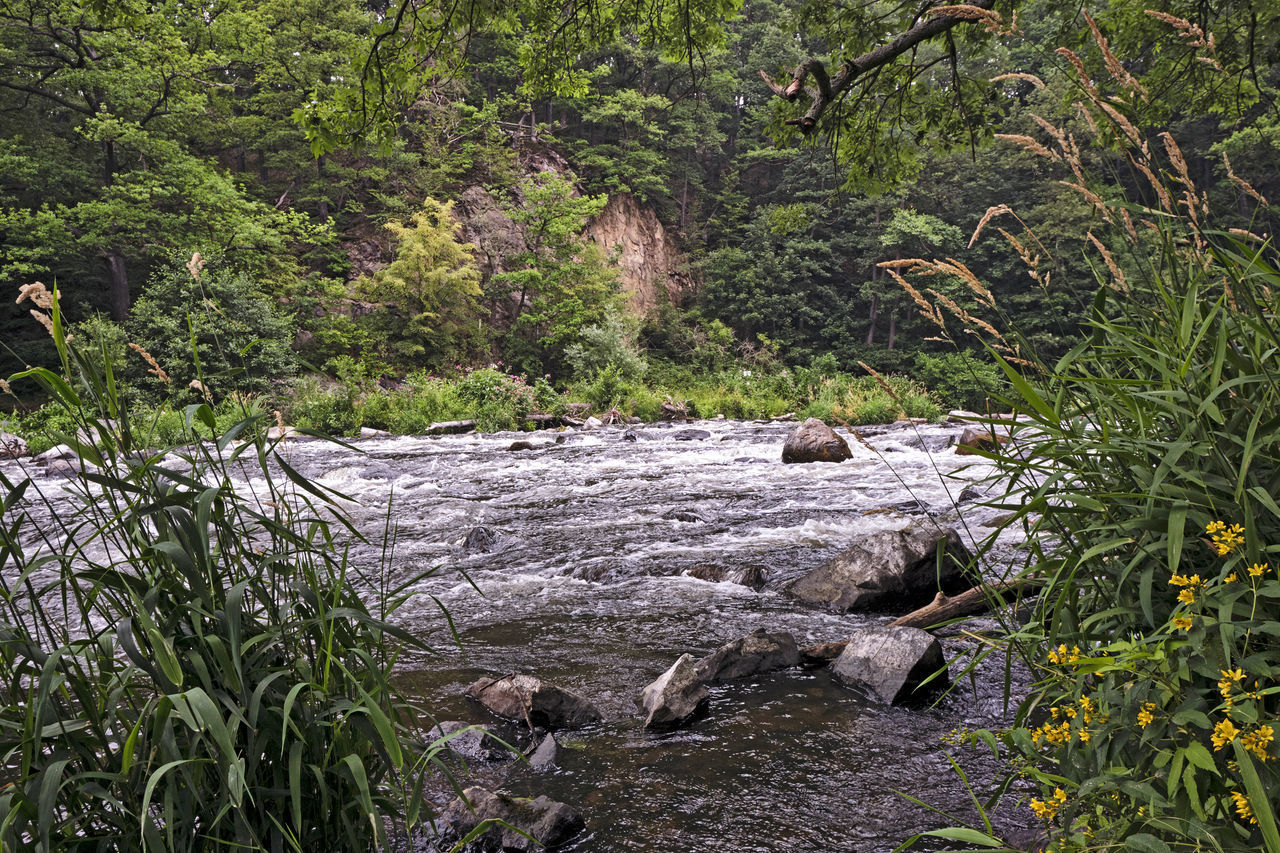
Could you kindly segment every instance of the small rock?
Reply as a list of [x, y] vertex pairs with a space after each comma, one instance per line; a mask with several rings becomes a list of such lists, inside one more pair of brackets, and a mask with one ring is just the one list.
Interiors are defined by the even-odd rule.
[[957, 502], [964, 502], [975, 501], [981, 498], [983, 495], [981, 491], [974, 487], [967, 487], [962, 490], [958, 498]]
[[[955, 530], [939, 528], [931, 524], [923, 524], [899, 530], [878, 531], [862, 537], [855, 545], [790, 584], [786, 591], [801, 601], [827, 607], [837, 612], [878, 608], [908, 609], [931, 599], [939, 590], [951, 594], [969, 587], [964, 575], [972, 559]], [[941, 565], [936, 561], [939, 542], [944, 542]]]
[[852, 458], [852, 454], [847, 443], [822, 421], [811, 417], [787, 437], [782, 453], [782, 463], [839, 462]]
[[1006, 444], [1009, 440], [1008, 435], [994, 434], [989, 430], [972, 427], [966, 427], [957, 442], [956, 455], [969, 455], [978, 450], [993, 451], [1000, 445]]
[[69, 446], [65, 444], [58, 444], [39, 454], [34, 458], [38, 461], [46, 464], [58, 461], [70, 462], [75, 461], [78, 457], [75, 451]]
[[636, 442], [638, 438], [635, 432], [631, 430], [628, 430], [622, 435], [621, 440], [627, 442]]
[[732, 583], [747, 587], [760, 592], [765, 586], [767, 579], [768, 571], [765, 567], [758, 565], [750, 565], [728, 575], [727, 580]]
[[692, 655], [684, 654], [659, 678], [644, 688], [637, 701], [641, 712], [645, 717], [644, 727], [657, 729], [678, 727], [694, 719], [707, 711], [709, 693]]
[[[865, 688], [885, 702], [893, 704], [921, 698], [930, 691], [920, 691], [923, 680], [946, 667], [941, 645], [935, 637], [921, 629], [897, 626], [880, 626], [866, 629], [853, 636], [832, 665], [832, 674], [840, 682]], [[929, 687], [943, 687], [949, 682], [945, 672], [930, 682]]]
[[542, 796], [530, 801], [498, 794], [477, 786], [467, 789], [445, 809], [440, 819], [446, 850], [449, 844], [464, 837], [486, 820], [500, 821], [510, 826], [495, 825], [465, 848], [474, 853], [527, 853], [560, 847], [570, 841], [585, 828], [585, 821], [579, 812], [567, 805]]
[[542, 681], [535, 677], [521, 674], [502, 678], [486, 678], [478, 680], [468, 687], [464, 694], [479, 701], [492, 712], [508, 719], [527, 722], [531, 726], [552, 729], [581, 727], [602, 720], [601, 714], [591, 702], [576, 694]]
[[529, 757], [529, 765], [536, 771], [545, 771], [555, 766], [558, 754], [558, 746], [552, 734], [547, 735]]
[[665, 520], [669, 520], [693, 523], [706, 523], [706, 519], [696, 513], [685, 510], [672, 510], [661, 516]]
[[593, 430], [601, 428], [604, 426], [604, 422], [594, 416], [590, 416], [584, 421], [581, 428], [585, 430]]
[[642, 418], [636, 416], [632, 416], [627, 419], [627, 423], [632, 425], [636, 425], [641, 424], [644, 422]]
[[847, 645], [847, 641], [820, 644], [800, 649], [801, 665], [806, 668], [819, 668], [827, 665], [839, 657]]
[[25, 440], [19, 436], [1, 431], [0, 432], [0, 459], [9, 458], [14, 459], [24, 457], [29, 454], [29, 448]]
[[672, 440], [677, 441], [704, 440], [711, 437], [711, 432], [704, 430], [691, 428], [678, 430], [671, 434]]
[[515, 440], [505, 449], [508, 451], [530, 451], [536, 449], [536, 445], [530, 441], [524, 440]]
[[728, 573], [727, 569], [719, 566], [709, 565], [698, 565], [687, 570], [683, 573], [689, 577], [700, 580], [715, 583], [723, 582], [726, 578]]
[[498, 538], [490, 529], [483, 526], [478, 526], [471, 529], [464, 539], [462, 547], [466, 553], [487, 553], [492, 550]]
[[993, 528], [1000, 527], [1014, 520], [1018, 515], [1018, 511], [1009, 511], [995, 516], [983, 523], [982, 527]]
[[449, 738], [443, 745], [451, 753], [467, 760], [487, 762], [498, 762], [513, 758], [513, 753], [500, 743], [487, 729], [460, 721], [444, 721], [431, 729], [427, 736], [430, 741], [434, 741]]
[[796, 666], [799, 662], [799, 651], [792, 635], [784, 632], [771, 633], [759, 628], [751, 634], [722, 646], [716, 651], [696, 663], [698, 678], [709, 683], [720, 683]]

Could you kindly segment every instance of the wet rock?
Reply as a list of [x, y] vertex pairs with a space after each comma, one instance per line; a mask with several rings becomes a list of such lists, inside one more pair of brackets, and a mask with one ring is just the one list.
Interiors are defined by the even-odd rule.
[[964, 410], [951, 410], [946, 417], [947, 422], [954, 423], [969, 423], [980, 422], [984, 417], [976, 413]]
[[429, 741], [434, 741], [449, 738], [443, 745], [450, 752], [468, 761], [497, 762], [509, 760], [514, 757], [513, 753], [496, 739], [490, 731], [482, 727], [459, 721], [444, 721], [431, 729], [427, 736]]
[[0, 459], [9, 458], [14, 459], [27, 456], [30, 452], [27, 443], [19, 436], [0, 431]]
[[367, 427], [361, 427], [359, 438], [364, 439], [388, 437], [390, 433], [384, 430], [380, 430]]
[[756, 565], [749, 565], [729, 574], [726, 579], [730, 582], [759, 591], [765, 587], [767, 581], [768, 571], [764, 566]]
[[984, 495], [981, 491], [974, 487], [967, 487], [963, 489], [958, 497], [958, 502], [969, 502], [978, 500]]
[[801, 665], [806, 668], [819, 668], [829, 664], [839, 657], [847, 645], [847, 641], [840, 641], [815, 645], [800, 649]]
[[940, 452], [950, 447], [952, 442], [952, 436], [947, 434], [925, 434], [916, 436], [905, 436], [900, 439], [901, 444], [905, 447], [930, 453]]
[[483, 526], [478, 526], [471, 529], [464, 539], [462, 547], [465, 553], [489, 553], [496, 544], [497, 537], [493, 531]]
[[79, 458], [76, 453], [69, 445], [63, 444], [58, 444], [39, 454], [34, 458], [38, 461], [46, 464], [59, 461], [66, 462], [73, 462]]
[[910, 515], [927, 513], [929, 509], [928, 505], [916, 499], [911, 499], [893, 504], [885, 508], [897, 512]]
[[585, 822], [581, 814], [570, 806], [541, 796], [531, 801], [499, 794], [477, 786], [467, 789], [445, 809], [440, 819], [441, 831], [446, 846], [464, 837], [486, 820], [500, 821], [511, 826], [495, 825], [465, 848], [470, 853], [528, 853], [561, 847], [584, 830]]
[[544, 771], [555, 767], [558, 755], [558, 746], [553, 735], [547, 734], [543, 740], [528, 758], [530, 766], [534, 771]]
[[705, 430], [689, 428], [675, 431], [671, 435], [671, 439], [675, 441], [683, 441], [704, 440], [711, 437], [711, 433]]
[[966, 427], [957, 442], [956, 451], [957, 455], [969, 455], [979, 450], [986, 451], [993, 451], [1000, 445], [1007, 443], [1009, 439], [1007, 435], [995, 434], [990, 430], [973, 427]]
[[631, 430], [628, 430], [622, 435], [621, 440], [627, 442], [636, 442], [638, 438], [635, 432]]
[[723, 581], [727, 578], [728, 570], [724, 567], [704, 564], [692, 567], [683, 573], [687, 576], [696, 579], [713, 583], [718, 583]]
[[820, 419], [810, 418], [787, 437], [782, 453], [782, 463], [840, 462], [853, 457], [848, 444]]
[[696, 662], [697, 675], [703, 681], [709, 683], [720, 683], [792, 667], [799, 664], [799, 651], [792, 635], [784, 632], [771, 633], [759, 628], [752, 633], [722, 646], [716, 651]]
[[467, 688], [466, 695], [477, 700], [495, 714], [513, 720], [526, 722], [531, 726], [552, 729], [579, 727], [602, 720], [601, 714], [593, 704], [579, 695], [542, 681], [535, 677], [521, 674], [502, 678], [486, 678], [478, 680]]
[[661, 517], [665, 520], [670, 520], [691, 523], [706, 523], [706, 519], [697, 513], [685, 510], [670, 510]]
[[921, 629], [897, 626], [881, 626], [866, 629], [853, 636], [832, 665], [832, 675], [842, 683], [863, 688], [886, 703], [900, 703], [922, 698], [933, 688], [945, 686], [949, 681], [945, 672], [930, 682], [926, 689], [920, 689], [923, 681], [946, 666], [941, 645], [935, 637]]
[[593, 430], [601, 428], [604, 426], [604, 422], [598, 418], [591, 416], [584, 421], [581, 428], [584, 430]]
[[645, 716], [644, 728], [663, 729], [679, 727], [705, 713], [709, 695], [705, 682], [691, 654], [684, 654], [659, 678], [644, 688], [637, 700], [641, 714]]
[[508, 451], [528, 451], [535, 450], [537, 446], [534, 443], [527, 440], [515, 440], [505, 449]]
[[[972, 558], [954, 530], [922, 524], [895, 531], [880, 531], [863, 536], [854, 546], [790, 584], [786, 589], [792, 596], [807, 603], [824, 606], [836, 612], [872, 609], [908, 609], [929, 600], [940, 590], [949, 594], [963, 590], [969, 585], [963, 576]], [[941, 566], [936, 565], [938, 543], [944, 543]]]
[[661, 404], [661, 415], [664, 420], [687, 420], [689, 416], [689, 407], [687, 403], [678, 401], [668, 400]]

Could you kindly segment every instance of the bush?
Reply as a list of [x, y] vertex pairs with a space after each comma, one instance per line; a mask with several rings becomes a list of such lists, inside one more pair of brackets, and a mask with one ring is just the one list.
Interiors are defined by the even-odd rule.
[[[172, 395], [178, 400], [203, 401], [206, 396], [191, 384], [201, 380], [216, 400], [233, 392], [258, 393], [272, 390], [274, 383], [294, 376], [298, 364], [290, 347], [295, 334], [292, 324], [266, 297], [258, 293], [247, 275], [220, 268], [213, 262], [196, 278], [180, 263], [161, 269], [152, 277], [132, 309], [126, 326], [130, 339], [153, 357], [155, 365], [134, 353], [129, 354], [127, 378], [156, 401]], [[199, 355], [198, 363], [192, 358], [193, 348]]]

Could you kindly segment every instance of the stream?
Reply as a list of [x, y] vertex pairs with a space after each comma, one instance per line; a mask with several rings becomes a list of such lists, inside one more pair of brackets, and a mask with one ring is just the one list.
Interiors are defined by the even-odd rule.
[[[306, 475], [351, 497], [354, 522], [378, 539], [389, 516], [395, 531], [392, 581], [434, 570], [396, 619], [430, 642], [435, 653], [404, 660], [401, 683], [434, 718], [494, 725], [494, 717], [460, 693], [480, 676], [531, 673], [593, 700], [605, 717], [603, 724], [559, 733], [557, 766], [542, 772], [511, 763], [456, 768], [462, 784], [481, 784], [520, 796], [547, 795], [582, 810], [588, 830], [566, 849], [579, 853], [716, 851], [720, 853], [890, 851], [915, 832], [949, 823], [894, 791], [901, 791], [968, 820], [976, 820], [968, 795], [946, 757], [951, 752], [979, 788], [1001, 770], [988, 754], [942, 741], [952, 730], [1000, 725], [1005, 721], [1003, 663], [992, 660], [933, 707], [885, 707], [836, 682], [823, 670], [793, 670], [713, 688], [709, 716], [688, 728], [664, 735], [646, 732], [635, 712], [635, 696], [686, 651], [700, 656], [757, 628], [791, 632], [800, 646], [844, 639], [860, 626], [887, 620], [886, 615], [838, 615], [804, 607], [782, 593], [783, 586], [847, 548], [861, 534], [933, 518], [958, 527], [967, 544], [992, 532], [982, 525], [1001, 511], [983, 506], [989, 463], [949, 448], [961, 426], [901, 424], [862, 430], [869, 448], [850, 439], [854, 458], [841, 464], [783, 465], [779, 453], [792, 424], [717, 420], [562, 432], [364, 439], [357, 453], [338, 445], [292, 439], [285, 442], [288, 461]], [[684, 573], [705, 566], [762, 570], [764, 589], [694, 579]], [[949, 659], [971, 653], [978, 644], [958, 631], [943, 639]], [[1026, 808], [1006, 808], [1016, 828], [1032, 822]], [[48, 494], [58, 486], [31, 464], [26, 468]], [[431, 795], [443, 805], [454, 795], [444, 780]], [[462, 642], [456, 645], [436, 600], [448, 610]], [[1010, 555], [1018, 542], [1011, 531], [995, 553]], [[490, 533], [488, 544], [465, 539], [478, 526]], [[514, 440], [530, 441], [534, 450], [508, 451]], [[1015, 672], [1014, 695], [1026, 688], [1026, 677]], [[379, 556], [372, 549], [356, 558], [371, 565]], [[517, 729], [494, 729], [518, 739]]]

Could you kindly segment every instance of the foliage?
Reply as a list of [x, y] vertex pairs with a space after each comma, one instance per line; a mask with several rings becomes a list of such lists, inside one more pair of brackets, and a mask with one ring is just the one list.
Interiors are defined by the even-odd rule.
[[247, 274], [226, 269], [215, 260], [197, 277], [178, 263], [160, 270], [147, 285], [137, 303], [128, 327], [131, 342], [139, 346], [157, 363], [151, 364], [145, 356], [130, 354], [126, 376], [156, 399], [175, 393], [179, 399], [205, 399], [208, 394], [221, 399], [234, 391], [251, 394], [267, 391], [296, 372], [296, 359], [290, 347], [294, 335], [291, 322], [261, 293]]
[[647, 369], [647, 365], [639, 350], [634, 327], [617, 309], [608, 311], [602, 324], [584, 327], [579, 333], [578, 340], [565, 348], [565, 359], [572, 367], [574, 379], [589, 379], [599, 374], [608, 367], [616, 370], [621, 377], [629, 382], [639, 380]]
[[[357, 565], [339, 539], [362, 537], [347, 526], [339, 533], [324, 506], [330, 495], [289, 468], [277, 442], [266, 441], [262, 414], [242, 408], [240, 421], [222, 433], [208, 404], [193, 404], [182, 412], [190, 442], [199, 423], [217, 439], [170, 457], [146, 453], [115, 385], [111, 365], [67, 342], [56, 303], [49, 315], [62, 370], [29, 370], [71, 422], [93, 440], [55, 436], [75, 447], [80, 460], [51, 517], [37, 512], [38, 503], [55, 498], [36, 494], [30, 482], [0, 478], [0, 752], [9, 780], [0, 795], [0, 839], [5, 849], [68, 850], [134, 849], [159, 851], [224, 846], [247, 850], [382, 849], [391, 820], [412, 826], [422, 819], [419, 780], [433, 753], [405, 726], [414, 716], [392, 689], [389, 674], [402, 648], [422, 648], [420, 641], [388, 621], [408, 595], [386, 581], [385, 567]], [[254, 472], [253, 491], [232, 478], [243, 469]]]

